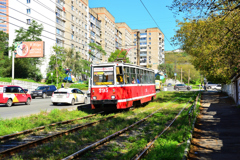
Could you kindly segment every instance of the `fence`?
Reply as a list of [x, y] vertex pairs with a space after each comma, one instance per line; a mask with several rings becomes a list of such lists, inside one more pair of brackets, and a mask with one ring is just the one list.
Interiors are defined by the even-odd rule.
[[30, 82], [17, 80], [13, 80], [11, 83], [5, 82], [0, 82], [0, 85], [16, 85], [22, 87], [24, 89], [28, 89], [28, 90], [30, 94], [32, 90], [33, 91], [39, 86], [45, 86], [45, 84], [37, 83]]

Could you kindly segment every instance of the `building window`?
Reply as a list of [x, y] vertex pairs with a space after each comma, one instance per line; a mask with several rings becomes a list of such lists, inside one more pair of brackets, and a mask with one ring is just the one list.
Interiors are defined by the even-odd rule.
[[32, 0], [27, 0], [27, 3], [30, 3], [31, 1]]
[[151, 35], [151, 33], [148, 34]]
[[148, 39], [151, 40], [151, 38]]
[[72, 21], [74, 21], [74, 16], [72, 14]]
[[148, 53], [151, 54], [151, 52]]
[[27, 24], [31, 25], [29, 24], [31, 24], [31, 19], [27, 19]]
[[71, 43], [71, 48], [74, 49], [74, 45], [72, 44]]
[[74, 6], [72, 4], [71, 9], [72, 10], [74, 11]]
[[148, 62], [151, 63], [151, 61]]
[[71, 38], [73, 41], [74, 37], [73, 34], [71, 34]]
[[31, 13], [31, 9], [27, 9], [27, 14], [30, 14]]
[[149, 45], [151, 45], [151, 42], [149, 42]]
[[151, 47], [148, 48], [151, 49]]

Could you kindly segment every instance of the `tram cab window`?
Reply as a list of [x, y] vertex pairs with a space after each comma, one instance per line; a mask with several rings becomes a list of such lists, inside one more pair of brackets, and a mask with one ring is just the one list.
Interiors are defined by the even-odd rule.
[[131, 82], [132, 84], [136, 84], [136, 69], [134, 68], [130, 68], [131, 74]]
[[110, 67], [94, 67], [94, 71], [93, 69], [94, 73], [93, 80], [93, 85], [113, 85], [114, 83], [114, 79], [113, 68], [112, 66]]
[[124, 84], [123, 77], [123, 72], [122, 67], [116, 67], [116, 80], [117, 84]]
[[124, 78], [125, 84], [131, 84], [131, 80], [129, 67], [124, 67]]

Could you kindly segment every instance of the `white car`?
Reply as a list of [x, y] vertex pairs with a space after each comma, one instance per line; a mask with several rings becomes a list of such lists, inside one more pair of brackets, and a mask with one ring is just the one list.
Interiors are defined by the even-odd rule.
[[51, 100], [53, 104], [53, 105], [57, 105], [59, 103], [65, 103], [73, 105], [77, 103], [85, 103], [86, 105], [87, 101], [87, 94], [84, 93], [80, 90], [76, 88], [72, 88], [64, 89], [66, 88], [63, 88], [59, 89], [53, 92], [51, 99]]

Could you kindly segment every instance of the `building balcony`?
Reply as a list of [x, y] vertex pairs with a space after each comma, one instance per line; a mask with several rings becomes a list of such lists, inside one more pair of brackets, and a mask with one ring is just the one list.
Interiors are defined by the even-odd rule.
[[56, 38], [61, 40], [64, 41], [64, 35], [56, 34]]
[[146, 49], [140, 49], [140, 51], [147, 51], [147, 47]]
[[146, 63], [140, 63], [141, 66], [146, 66], [148, 64]]
[[64, 31], [65, 29], [65, 27], [57, 23], [56, 24], [56, 28], [58, 28]]
[[145, 53], [140, 53], [140, 57], [146, 57], [148, 55]]
[[64, 6], [59, 3], [56, 3], [56, 5], [59, 9], [63, 10], [63, 8]]

